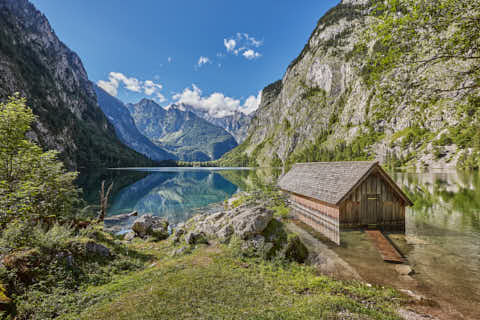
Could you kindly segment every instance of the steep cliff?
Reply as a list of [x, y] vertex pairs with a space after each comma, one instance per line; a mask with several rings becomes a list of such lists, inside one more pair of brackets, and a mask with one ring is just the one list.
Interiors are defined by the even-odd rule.
[[95, 85], [95, 89], [98, 100], [98, 104], [109, 120], [114, 125], [116, 133], [122, 142], [131, 148], [153, 160], [161, 161], [164, 160], [175, 160], [177, 157], [154, 144], [138, 130], [132, 117], [126, 106], [119, 100], [109, 94], [99, 87]]
[[[385, 163], [400, 165], [442, 167], [458, 166], [474, 153], [479, 128], [480, 103], [478, 86], [464, 94], [457, 94], [443, 89], [452, 65], [440, 61], [432, 66], [404, 73], [402, 68], [397, 68], [388, 74], [372, 77], [372, 68], [378, 66], [373, 58], [382, 56], [382, 43], [376, 39], [366, 37], [378, 21], [368, 0], [344, 0], [322, 17], [302, 52], [289, 66], [282, 80], [271, 85], [263, 90], [261, 105], [251, 123], [246, 141], [221, 159], [226, 164], [249, 164], [281, 166], [301, 161], [319, 161], [365, 159], [376, 158]], [[434, 99], [424, 96], [415, 96], [415, 101], [401, 96], [387, 96], [378, 87], [399, 86], [391, 79], [401, 77], [416, 78], [421, 76], [427, 79], [415, 87], [417, 93], [428, 92], [427, 87], [446, 93]], [[415, 45], [425, 52], [431, 52], [432, 43], [426, 41]], [[410, 44], [404, 39], [395, 39], [394, 34], [392, 40], [405, 42], [404, 51]], [[469, 60], [470, 65], [479, 61]]]
[[179, 160], [188, 161], [204, 161], [215, 160], [219, 158], [224, 154], [237, 146], [236, 139], [222, 128], [214, 125], [185, 109], [184, 105], [171, 105], [168, 109], [164, 109], [152, 100], [144, 99], [138, 103], [127, 105], [137, 127], [143, 135], [147, 137], [158, 146], [177, 156]]
[[80, 58], [58, 39], [45, 16], [26, 0], [0, 0], [0, 101], [16, 92], [27, 98], [28, 105], [32, 108], [37, 117], [30, 137], [46, 149], [60, 150], [62, 159], [70, 169], [85, 170], [89, 168], [140, 165], [150, 165], [151, 161], [123, 145], [116, 136], [113, 126], [109, 123], [97, 104], [97, 98], [92, 84], [89, 80]]

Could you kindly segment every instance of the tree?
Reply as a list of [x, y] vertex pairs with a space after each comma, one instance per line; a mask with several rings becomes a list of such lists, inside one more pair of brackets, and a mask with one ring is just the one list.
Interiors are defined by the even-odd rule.
[[420, 102], [452, 97], [463, 97], [478, 92], [480, 86], [480, 2], [476, 0], [374, 0], [371, 16], [374, 21], [366, 40], [360, 47], [366, 48], [373, 45], [364, 70], [370, 84], [375, 86], [387, 99], [390, 94], [411, 101]]
[[64, 219], [71, 217], [76, 206], [80, 203], [79, 196], [79, 190], [73, 183], [77, 175], [77, 172], [67, 172], [62, 164], [58, 159], [58, 152], [54, 151], [43, 152], [41, 148], [26, 138], [27, 132], [31, 129], [31, 125], [35, 118], [30, 108], [26, 106], [26, 100], [17, 94], [0, 104], [0, 226], [14, 219], [37, 221], [47, 218]]

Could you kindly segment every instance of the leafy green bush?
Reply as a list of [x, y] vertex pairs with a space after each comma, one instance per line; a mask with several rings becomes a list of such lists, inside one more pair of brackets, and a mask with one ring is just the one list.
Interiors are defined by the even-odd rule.
[[17, 95], [10, 98], [7, 103], [0, 103], [0, 225], [4, 225], [8, 222], [17, 219], [41, 221], [50, 217], [61, 218], [70, 217], [76, 206], [80, 203], [78, 190], [73, 183], [78, 174], [66, 171], [62, 164], [57, 158], [58, 153], [54, 151], [43, 152], [41, 148], [26, 139], [26, 134], [30, 129], [31, 123], [35, 120], [31, 109], [26, 106], [26, 100]]

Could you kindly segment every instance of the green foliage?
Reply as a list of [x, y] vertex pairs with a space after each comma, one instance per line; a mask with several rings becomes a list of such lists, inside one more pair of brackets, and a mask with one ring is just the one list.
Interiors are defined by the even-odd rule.
[[290, 212], [290, 208], [284, 204], [280, 205], [279, 205], [272, 208], [274, 211], [274, 216], [282, 219], [287, 218]]
[[66, 172], [62, 164], [57, 158], [57, 152], [52, 151], [44, 152], [37, 146], [25, 138], [26, 134], [34, 118], [32, 111], [25, 105], [25, 100], [16, 96], [9, 99], [7, 103], [0, 103], [0, 224], [4, 224], [14, 219], [39, 220], [52, 217], [62, 219], [70, 217], [74, 209], [79, 203], [79, 191], [73, 184], [77, 174]]
[[371, 128], [367, 132], [356, 137], [350, 144], [343, 141], [337, 141], [334, 147], [327, 147], [326, 142], [330, 134], [330, 131], [325, 131], [320, 134], [313, 143], [311, 143], [306, 146], [299, 152], [293, 154], [288, 158], [287, 163], [288, 168], [294, 163], [303, 162], [312, 162], [349, 161], [370, 160], [373, 156], [373, 152], [369, 151], [369, 147], [384, 137], [383, 133], [376, 132]]
[[[478, 66], [480, 59], [480, 39], [478, 35], [480, 31], [480, 9], [477, 1], [436, 0], [432, 1], [402, 0], [376, 0], [372, 2], [375, 9], [371, 14], [377, 20], [364, 40], [368, 43], [375, 40], [373, 49], [364, 66], [363, 71], [367, 83], [386, 93], [413, 102], [424, 99], [434, 100], [450, 92], [455, 92], [459, 95], [469, 95], [473, 89], [478, 89], [480, 85], [480, 72]], [[428, 71], [440, 64], [444, 64], [449, 66], [448, 70], [451, 81], [446, 82], [444, 78], [446, 74]], [[389, 78], [394, 84], [390, 86], [384, 87], [385, 81], [378, 81], [396, 69]], [[431, 88], [428, 84], [437, 81], [447, 86], [443, 88], [435, 87]], [[467, 79], [470, 84], [465, 84]]]
[[[96, 225], [79, 233], [67, 226], [55, 225], [50, 228], [34, 225], [24, 222], [17, 221], [9, 224], [0, 237], [0, 253], [8, 257], [8, 268], [0, 267], [0, 282], [8, 284], [9, 290], [16, 306], [15, 315], [18, 319], [54, 319], [66, 311], [79, 310], [89, 301], [82, 300], [82, 287], [89, 285], [96, 286], [109, 283], [114, 275], [124, 274], [143, 267], [146, 262], [151, 261], [152, 257], [147, 254], [143, 254], [117, 243], [111, 235], [102, 232]], [[91, 242], [108, 247], [113, 256], [105, 257], [94, 254], [86, 250], [86, 244]]]

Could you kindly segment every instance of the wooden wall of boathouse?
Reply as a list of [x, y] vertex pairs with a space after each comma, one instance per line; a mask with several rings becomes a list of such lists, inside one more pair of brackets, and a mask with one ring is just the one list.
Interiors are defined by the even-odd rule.
[[357, 187], [340, 205], [340, 224], [341, 228], [353, 228], [369, 226], [374, 226], [380, 229], [405, 231], [405, 202], [397, 196], [397, 194], [378, 172], [374, 172]]
[[307, 197], [295, 194], [290, 194], [291, 207], [293, 216], [300, 221], [310, 226], [315, 230], [321, 233], [336, 244], [340, 245], [340, 211], [338, 207]]

